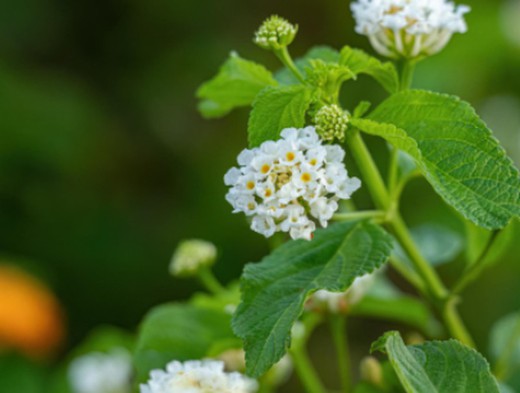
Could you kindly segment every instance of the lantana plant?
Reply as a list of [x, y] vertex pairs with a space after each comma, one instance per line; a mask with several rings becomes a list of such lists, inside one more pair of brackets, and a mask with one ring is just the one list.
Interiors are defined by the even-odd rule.
[[[162, 305], [149, 312], [142, 325], [134, 353], [140, 393], [239, 393], [284, 391], [284, 382], [294, 370], [305, 393], [345, 392], [370, 393], [395, 392], [422, 393], [493, 393], [510, 390], [519, 367], [520, 315], [507, 316], [493, 331], [493, 366], [481, 355], [457, 308], [462, 291], [496, 260], [520, 212], [520, 181], [517, 169], [474, 109], [456, 96], [411, 88], [414, 67], [445, 48], [453, 34], [466, 32], [465, 15], [470, 8], [444, 0], [356, 0], [352, 4], [356, 32], [366, 36], [381, 59], [347, 45], [338, 50], [321, 45], [294, 61], [288, 49], [300, 29], [280, 16], [269, 17], [254, 34], [253, 43], [277, 56], [282, 66], [276, 73], [233, 52], [214, 78], [203, 84], [197, 92], [200, 113], [207, 118], [221, 117], [240, 107], [252, 107], [246, 129], [249, 143], [223, 176], [231, 213], [241, 214], [255, 232], [271, 240], [272, 253], [256, 263], [247, 264], [239, 282], [224, 286], [211, 274], [211, 267], [219, 258], [216, 248], [208, 242], [192, 239], [180, 245], [173, 258], [170, 271], [177, 277], [198, 277], [209, 291], [195, 295], [188, 302]], [[421, 227], [410, 228], [400, 213], [401, 194], [411, 179], [422, 176], [467, 227], [466, 265], [456, 282], [447, 286], [434, 267], [454, 259], [462, 250], [464, 242], [446, 228], [426, 222]], [[359, 366], [353, 364], [349, 355], [346, 322], [353, 316], [376, 317], [406, 325], [418, 333], [412, 341], [396, 330], [374, 339], [372, 354], [367, 353]], [[306, 348], [316, 326], [329, 324], [331, 341], [335, 347], [341, 386], [333, 386], [316, 371]], [[367, 100], [346, 108], [339, 98], [362, 75], [367, 75], [379, 83], [389, 96], [376, 106]], [[365, 141], [365, 135], [385, 140], [389, 153], [384, 167], [377, 165]], [[391, 269], [416, 289], [416, 296], [405, 294], [387, 276]], [[373, 209], [361, 211], [351, 198], [360, 189], [367, 190]]]

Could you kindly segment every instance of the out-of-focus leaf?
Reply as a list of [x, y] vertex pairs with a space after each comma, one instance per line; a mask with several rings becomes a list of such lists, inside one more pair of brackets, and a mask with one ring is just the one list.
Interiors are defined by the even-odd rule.
[[163, 368], [169, 362], [173, 360], [180, 360], [201, 359], [207, 356], [210, 350], [218, 341], [231, 339], [235, 337], [231, 329], [231, 318], [229, 314], [222, 311], [182, 304], [165, 304], [152, 309], [145, 318], [140, 328], [134, 359], [139, 381], [143, 381], [147, 379], [150, 370]]
[[501, 379], [507, 381], [511, 376], [520, 375], [520, 311], [506, 316], [496, 322], [492, 329], [490, 336], [490, 353], [495, 362], [495, 369], [497, 376]]
[[368, 222], [346, 222], [332, 225], [328, 228], [316, 231], [314, 239], [310, 241], [301, 240], [291, 241], [279, 247], [271, 254], [258, 263], [247, 265], [241, 280], [242, 300], [233, 319], [233, 328], [237, 335], [243, 339], [246, 352], [247, 372], [253, 376], [260, 376], [282, 358], [290, 344], [291, 328], [301, 314], [307, 296], [319, 289], [340, 292], [345, 291], [356, 278], [371, 272], [383, 265], [389, 255], [392, 246], [391, 237], [380, 227]]

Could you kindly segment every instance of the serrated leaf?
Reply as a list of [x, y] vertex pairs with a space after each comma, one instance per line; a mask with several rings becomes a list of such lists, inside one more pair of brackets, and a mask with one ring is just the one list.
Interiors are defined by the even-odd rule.
[[294, 86], [276, 87], [267, 87], [260, 92], [254, 101], [248, 124], [248, 129], [249, 143], [250, 147], [255, 147], [268, 140], [276, 140], [280, 138], [280, 132], [285, 128], [293, 127], [298, 128], [305, 126], [305, 115], [313, 97], [313, 92], [310, 88], [300, 85], [292, 85]]
[[263, 66], [248, 60], [243, 59], [233, 52], [228, 59], [221, 67], [217, 75], [212, 79], [202, 85], [197, 92], [197, 96], [201, 101], [198, 107], [200, 112], [206, 117], [220, 117], [228, 113], [236, 107], [247, 106], [253, 102], [256, 96], [261, 90], [267, 86], [275, 86], [277, 83], [270, 72]]
[[243, 339], [246, 352], [246, 362], [248, 375], [258, 376], [264, 373], [284, 355], [290, 343], [290, 333], [292, 325], [296, 322], [303, 310], [304, 303], [308, 295], [317, 290], [344, 291], [349, 287], [355, 278], [371, 272], [379, 267], [386, 261], [392, 246], [391, 237], [380, 227], [368, 222], [346, 222], [332, 225], [328, 228], [316, 231], [314, 239], [310, 242], [303, 240], [291, 241], [281, 246], [259, 263], [247, 265], [241, 280], [242, 300], [233, 319], [233, 328], [236, 334]]
[[134, 357], [134, 361], [138, 374], [138, 381], [145, 381], [148, 377], [150, 370], [163, 368], [169, 362], [173, 360], [187, 360], [204, 358], [219, 340], [227, 341], [235, 337], [230, 326], [230, 315], [222, 311], [182, 304], [167, 304], [156, 307], [149, 312], [141, 325]]
[[[325, 46], [317, 46], [312, 48], [302, 57], [295, 60], [295, 64], [298, 69], [304, 76], [307, 68], [310, 67], [311, 60], [321, 60], [327, 63], [337, 63], [339, 60], [339, 52], [331, 47]], [[287, 85], [300, 84], [300, 82], [289, 69], [284, 68], [275, 73], [275, 78], [281, 85]]]
[[496, 361], [495, 369], [497, 372], [497, 376], [504, 380], [516, 375], [520, 375], [520, 311], [506, 316], [498, 321], [493, 327], [490, 336], [490, 351], [492, 358]]
[[369, 55], [361, 50], [346, 46], [341, 50], [339, 64], [346, 66], [355, 74], [365, 74], [371, 76], [377, 81], [390, 93], [394, 93], [398, 91], [399, 87], [399, 79], [397, 71], [394, 65], [390, 62], [382, 62], [376, 58]]
[[383, 137], [396, 147], [411, 155], [417, 162], [422, 172], [439, 195], [465, 217], [478, 225], [488, 229], [497, 229], [506, 226], [511, 218], [520, 214], [520, 181], [518, 172], [504, 151], [471, 106], [456, 97], [418, 90], [411, 90], [395, 94], [385, 101], [370, 114], [369, 119], [352, 119], [352, 124], [365, 132]]
[[377, 350], [386, 353], [400, 381], [407, 393], [499, 393], [499, 389], [496, 381], [491, 373], [488, 363], [479, 353], [455, 340], [426, 342], [420, 345], [406, 346], [398, 332], [388, 332], [373, 344], [372, 351]]

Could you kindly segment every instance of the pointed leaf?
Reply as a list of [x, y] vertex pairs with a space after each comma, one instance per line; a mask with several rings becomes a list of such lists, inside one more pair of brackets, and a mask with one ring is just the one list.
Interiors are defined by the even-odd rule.
[[251, 147], [255, 147], [268, 140], [276, 140], [280, 138], [280, 132], [285, 128], [294, 127], [299, 128], [304, 126], [305, 122], [305, 114], [312, 100], [312, 90], [307, 87], [300, 85], [282, 87], [268, 87], [261, 91], [253, 104], [253, 109], [250, 115], [248, 126], [249, 143]]
[[275, 86], [277, 83], [270, 72], [263, 66], [241, 58], [238, 54], [232, 52], [228, 60], [224, 63], [215, 77], [201, 86], [197, 92], [197, 97], [202, 100], [199, 104], [199, 111], [206, 117], [220, 117], [226, 114], [236, 107], [247, 106], [253, 102], [257, 94], [266, 86]]
[[340, 57], [340, 64], [346, 66], [355, 74], [367, 74], [375, 79], [390, 93], [394, 93], [398, 91], [399, 87], [399, 78], [395, 66], [390, 62], [382, 62], [376, 58], [369, 55], [361, 50], [346, 46], [341, 50]]
[[346, 222], [333, 225], [326, 229], [316, 231], [315, 238], [311, 241], [300, 240], [288, 242], [277, 249], [259, 263], [247, 265], [242, 278], [242, 300], [233, 319], [233, 328], [236, 334], [243, 339], [246, 353], [247, 374], [258, 376], [264, 373], [284, 355], [290, 343], [290, 330], [303, 310], [304, 303], [308, 295], [317, 290], [322, 289], [341, 292], [347, 289], [355, 278], [371, 272], [381, 266], [387, 259], [392, 247], [391, 237], [380, 227], [367, 222]]
[[490, 229], [497, 229], [506, 226], [512, 217], [520, 215], [520, 181], [518, 172], [512, 163], [491, 133], [469, 105], [455, 97], [425, 91], [411, 90], [395, 94], [384, 102], [370, 114], [369, 119], [352, 119], [352, 124], [365, 132], [383, 137], [393, 145], [409, 154], [415, 159], [426, 178], [434, 188], [445, 200], [465, 217], [480, 226]]
[[398, 377], [407, 393], [499, 393], [499, 389], [496, 381], [491, 373], [488, 363], [479, 353], [455, 340], [443, 341], [431, 341], [420, 345], [406, 346], [398, 332], [388, 332], [372, 345], [372, 350], [378, 350], [387, 354]]

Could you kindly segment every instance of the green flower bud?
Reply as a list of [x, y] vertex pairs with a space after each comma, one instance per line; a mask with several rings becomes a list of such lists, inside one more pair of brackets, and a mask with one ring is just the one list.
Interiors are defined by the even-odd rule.
[[349, 120], [349, 116], [347, 112], [343, 111], [338, 105], [328, 105], [323, 107], [316, 113], [315, 118], [316, 131], [321, 138], [325, 141], [332, 141], [336, 140], [343, 142], [345, 138], [345, 134]]
[[175, 251], [170, 264], [170, 273], [175, 276], [184, 277], [195, 276], [202, 268], [209, 267], [214, 264], [217, 256], [217, 250], [214, 244], [203, 240], [193, 239], [189, 239], [181, 242]]
[[255, 34], [254, 42], [262, 48], [270, 50], [279, 50], [286, 47], [291, 44], [295, 37], [299, 26], [292, 24], [283, 18], [276, 15], [274, 15], [265, 20]]
[[361, 377], [362, 380], [370, 383], [376, 386], [381, 386], [383, 382], [383, 373], [382, 366], [376, 358], [372, 356], [368, 356], [363, 358], [360, 365]]

